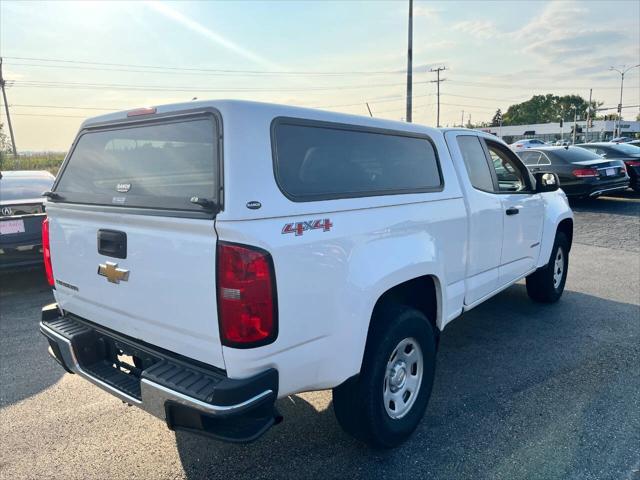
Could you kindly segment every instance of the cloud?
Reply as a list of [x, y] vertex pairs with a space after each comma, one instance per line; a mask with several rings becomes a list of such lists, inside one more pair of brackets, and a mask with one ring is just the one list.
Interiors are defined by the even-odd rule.
[[413, 13], [414, 17], [435, 18], [439, 17], [443, 13], [442, 9], [424, 6], [414, 6]]
[[453, 29], [481, 39], [489, 39], [496, 36], [497, 28], [494, 22], [489, 20], [481, 19], [479, 20], [472, 20], [459, 22], [453, 25]]
[[168, 4], [155, 1], [149, 1], [144, 3], [154, 11], [178, 23], [224, 48], [237, 54], [257, 64], [270, 69], [279, 70], [283, 70], [278, 65], [250, 50], [237, 44], [231, 40], [201, 24], [169, 6]]
[[574, 0], [568, 2], [552, 2], [539, 14], [521, 28], [507, 34], [511, 38], [524, 44], [521, 50], [524, 54], [532, 55], [548, 64], [562, 63], [576, 65], [594, 62], [592, 58], [620, 50], [633, 41], [628, 32], [618, 26], [608, 26], [603, 22], [594, 26], [593, 21], [588, 18], [588, 10]]

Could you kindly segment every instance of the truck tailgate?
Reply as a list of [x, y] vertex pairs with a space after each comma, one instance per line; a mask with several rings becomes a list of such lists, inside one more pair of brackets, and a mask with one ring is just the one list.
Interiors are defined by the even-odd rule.
[[[215, 280], [216, 235], [214, 228], [214, 220], [175, 218], [94, 211], [85, 207], [50, 203], [48, 209], [53, 272], [56, 282], [55, 296], [62, 309], [113, 330], [176, 353], [219, 367], [224, 368], [218, 325]], [[109, 230], [126, 234], [126, 258], [116, 258], [98, 253], [98, 230]], [[125, 278], [108, 278], [104, 273], [107, 262]]]

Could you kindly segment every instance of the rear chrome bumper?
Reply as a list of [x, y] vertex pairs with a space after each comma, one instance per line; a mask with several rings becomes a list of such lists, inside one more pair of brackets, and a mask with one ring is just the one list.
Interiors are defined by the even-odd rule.
[[[245, 442], [255, 440], [281, 419], [273, 406], [277, 396], [278, 375], [276, 370], [268, 370], [249, 379], [236, 380], [227, 378], [218, 372], [204, 372], [200, 366], [190, 367], [178, 360], [174, 364], [171, 359], [163, 358], [137, 376], [113, 368], [111, 373], [107, 365], [107, 375], [93, 373], [99, 371], [94, 365], [99, 365], [101, 373], [105, 372], [105, 360], [96, 352], [107, 337], [104, 332], [92, 331], [92, 326], [73, 317], [64, 325], [65, 318], [57, 310], [56, 304], [43, 308], [43, 318], [40, 324], [40, 330], [50, 343], [49, 353], [67, 372], [76, 374], [125, 402], [134, 405], [167, 422], [168, 427], [175, 430], [186, 430], [233, 442]], [[181, 391], [172, 387], [176, 378], [185, 377], [196, 384], [213, 391], [207, 397], [210, 402], [186, 393], [183, 381]], [[151, 372], [169, 369], [166, 376]], [[97, 360], [92, 366], [83, 356]], [[123, 342], [119, 337], [116, 345], [123, 346]]]
[[589, 194], [589, 197], [594, 197], [602, 195], [606, 193], [609, 193], [617, 191], [622, 191], [626, 190], [629, 186], [627, 183], [626, 185], [618, 186], [617, 187], [605, 188], [599, 189], [594, 191]]

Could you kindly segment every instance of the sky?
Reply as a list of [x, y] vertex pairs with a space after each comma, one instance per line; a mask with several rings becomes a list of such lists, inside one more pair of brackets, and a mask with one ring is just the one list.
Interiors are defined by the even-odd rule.
[[[18, 151], [65, 151], [70, 145], [83, 119], [111, 111], [197, 99], [237, 98], [314, 107], [368, 116], [367, 101], [374, 116], [402, 120], [405, 115], [408, 0], [386, 1], [226, 1], [202, 2], [41, 2], [2, 0], [0, 4], [0, 53]], [[538, 94], [579, 94], [588, 99], [590, 87], [594, 98], [613, 108], [619, 102], [620, 76], [608, 68], [640, 64], [640, 1], [556, 1], [440, 2], [414, 1], [413, 122], [436, 125], [436, 75], [428, 70], [441, 66], [441, 125], [489, 121], [495, 112]], [[623, 105], [640, 105], [640, 67], [626, 75]], [[625, 119], [634, 119], [640, 110], [636, 107], [623, 110]], [[7, 124], [3, 107], [0, 122]]]

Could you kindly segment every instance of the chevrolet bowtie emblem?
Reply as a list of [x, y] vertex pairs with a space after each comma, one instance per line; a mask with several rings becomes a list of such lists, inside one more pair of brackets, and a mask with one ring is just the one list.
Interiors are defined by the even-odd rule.
[[108, 261], [103, 264], [99, 264], [98, 274], [106, 277], [109, 282], [118, 284], [121, 281], [128, 281], [129, 274], [129, 270], [122, 269], [118, 267], [117, 263], [109, 262]]

